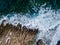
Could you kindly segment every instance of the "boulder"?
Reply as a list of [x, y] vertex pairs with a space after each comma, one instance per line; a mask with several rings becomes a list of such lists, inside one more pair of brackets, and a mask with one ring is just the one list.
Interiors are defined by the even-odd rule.
[[38, 40], [36, 44], [39, 45], [43, 45], [43, 42], [41, 38], [40, 40]]
[[[37, 30], [29, 29], [25, 26], [22, 27], [22, 25], [20, 24], [17, 25], [17, 26], [14, 26], [11, 24], [8, 23], [6, 24], [7, 25], [2, 27], [2, 29], [1, 29], [1, 27], [2, 25], [0, 25], [0, 29], [1, 29], [0, 31], [0, 45], [33, 45], [35, 41], [35, 37], [38, 32]], [[1, 31], [1, 30], [3, 30]]]

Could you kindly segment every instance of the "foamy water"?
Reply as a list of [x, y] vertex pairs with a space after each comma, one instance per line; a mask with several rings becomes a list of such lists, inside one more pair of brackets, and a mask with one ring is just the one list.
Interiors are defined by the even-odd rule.
[[[4, 24], [6, 25], [6, 23], [11, 23], [11, 24], [16, 26], [19, 22], [20, 23], [24, 26], [24, 25], [29, 28], [34, 28], [32, 29], [37, 28], [39, 29], [39, 33], [37, 35], [36, 41], [39, 41], [37, 40], [42, 39], [44, 41], [45, 45], [56, 45], [58, 40], [60, 40], [60, 33], [59, 35], [60, 31], [60, 11], [59, 13], [60, 10], [56, 11], [56, 13], [53, 9], [52, 11], [51, 8], [45, 8], [47, 9], [40, 7], [39, 13], [36, 15], [38, 16], [30, 17], [24, 15], [18, 14], [9, 14], [6, 16], [2, 16], [4, 17], [0, 19], [0, 23], [1, 25], [2, 20], [6, 20]], [[30, 14], [25, 14], [28, 15]]]

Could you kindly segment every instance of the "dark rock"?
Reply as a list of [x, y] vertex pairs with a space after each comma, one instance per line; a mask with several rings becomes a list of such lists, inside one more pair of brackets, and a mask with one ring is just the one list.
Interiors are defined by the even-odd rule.
[[14, 26], [13, 25], [8, 23], [7, 23], [5, 27], [5, 28], [10, 29]]
[[3, 28], [4, 24], [4, 22], [7, 20], [3, 20], [1, 25]]
[[42, 39], [41, 39], [37, 41], [37, 45], [43, 45], [43, 43]]
[[[4, 25], [1, 29], [2, 24], [1, 26], [0, 24], [0, 30], [1, 28], [0, 33], [0, 43], [1, 41], [0, 45], [25, 45], [34, 44], [31, 42], [34, 42], [36, 40], [34, 39], [37, 33], [37, 30], [29, 29], [25, 26], [21, 27], [23, 26], [20, 24], [16, 25], [18, 26], [14, 26], [11, 24], [7, 23], [5, 27]], [[21, 30], [21, 28], [22, 28], [22, 29]], [[28, 42], [29, 42], [29, 43], [28, 44]]]
[[34, 32], [34, 34], [38, 33], [38, 29], [28, 29], [29, 31], [29, 33], [33, 34]]
[[26, 26], [23, 26], [23, 30], [28, 30]]
[[18, 22], [17, 28], [21, 30], [21, 26], [23, 26], [19, 23]]
[[28, 31], [29, 30], [25, 27], [27, 26], [23, 26], [22, 30], [23, 28], [22, 33], [23, 34], [27, 35]]
[[57, 45], [60, 45], [60, 39], [57, 43]]

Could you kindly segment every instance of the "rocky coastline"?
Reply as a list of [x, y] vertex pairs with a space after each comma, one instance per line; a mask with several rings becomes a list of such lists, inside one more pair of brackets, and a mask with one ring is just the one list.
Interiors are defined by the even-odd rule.
[[0, 45], [33, 45], [35, 41], [35, 36], [37, 35], [38, 31], [38, 29], [29, 29], [25, 26], [21, 27], [23, 26], [19, 23], [17, 26], [12, 26], [14, 25], [7, 23], [4, 27], [4, 21], [6, 20], [3, 20], [0, 26]]

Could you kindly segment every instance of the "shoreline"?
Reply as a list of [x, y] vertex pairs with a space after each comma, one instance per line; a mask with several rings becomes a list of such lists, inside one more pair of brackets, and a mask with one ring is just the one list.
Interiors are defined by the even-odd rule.
[[[23, 25], [23, 28], [21, 24], [16, 25], [18, 26], [12, 26], [14, 25], [7, 23], [4, 27], [4, 21], [2, 21], [2, 24], [0, 26], [0, 45], [26, 45], [34, 44], [35, 40], [35, 37], [38, 32], [38, 29], [32, 30], [34, 29], [28, 29], [28, 28], [24, 26]], [[30, 44], [28, 44], [28, 43], [29, 43]]]

